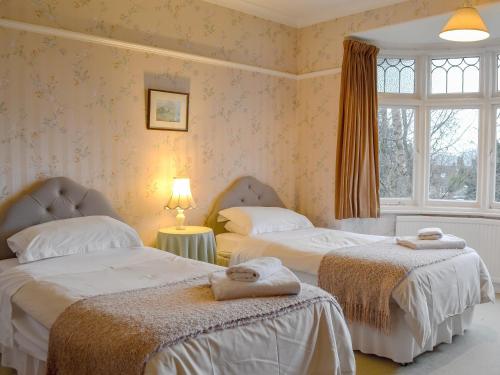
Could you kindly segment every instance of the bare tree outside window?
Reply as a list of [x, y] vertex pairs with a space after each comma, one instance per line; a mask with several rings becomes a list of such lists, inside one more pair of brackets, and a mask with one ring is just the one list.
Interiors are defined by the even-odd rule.
[[477, 197], [477, 168], [479, 109], [432, 109], [430, 113], [429, 160], [430, 165], [429, 176], [429, 199], [475, 201]]
[[413, 193], [413, 173], [414, 151], [415, 111], [413, 108], [380, 107], [378, 112], [379, 140], [380, 182], [380, 196], [383, 198], [411, 198]]
[[463, 51], [459, 54], [452, 51], [443, 51], [441, 56], [435, 54], [379, 55], [377, 59], [377, 72], [380, 191], [382, 209], [393, 210], [395, 205], [404, 206], [409, 210], [450, 211], [459, 212], [463, 209], [469, 212], [482, 212], [491, 210], [496, 213], [500, 210], [500, 49], [495, 51], [485, 50]]

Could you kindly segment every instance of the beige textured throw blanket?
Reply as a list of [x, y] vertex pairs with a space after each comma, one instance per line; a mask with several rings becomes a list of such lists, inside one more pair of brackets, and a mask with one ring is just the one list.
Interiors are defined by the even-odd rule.
[[318, 275], [318, 283], [320, 287], [334, 295], [341, 305], [348, 320], [368, 324], [386, 333], [390, 333], [390, 298], [395, 287], [414, 269], [447, 260], [473, 250], [469, 248], [448, 250], [416, 251], [397, 245], [392, 239], [366, 245], [343, 248], [332, 251], [324, 256], [320, 265]]
[[47, 364], [47, 374], [68, 374], [72, 375], [85, 374], [102, 375], [119, 374], [142, 374], [149, 358], [161, 349], [205, 333], [226, 329], [280, 316], [289, 312], [323, 301], [328, 301], [337, 306], [335, 299], [319, 288], [303, 285], [301, 293], [295, 296], [270, 297], [234, 300], [221, 302], [214, 299], [206, 276], [157, 287], [130, 291], [94, 297], [79, 301], [68, 307], [58, 318], [50, 331], [49, 350]]

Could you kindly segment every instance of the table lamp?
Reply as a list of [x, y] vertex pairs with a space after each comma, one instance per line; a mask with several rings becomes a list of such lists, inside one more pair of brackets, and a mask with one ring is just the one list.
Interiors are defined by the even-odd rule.
[[196, 206], [192, 196], [190, 186], [190, 182], [189, 178], [182, 178], [174, 177], [173, 183], [172, 194], [165, 208], [173, 209], [177, 209], [177, 213], [176, 217], [177, 223], [176, 229], [181, 230], [185, 230], [184, 223], [185, 219], [184, 210], [197, 207]]

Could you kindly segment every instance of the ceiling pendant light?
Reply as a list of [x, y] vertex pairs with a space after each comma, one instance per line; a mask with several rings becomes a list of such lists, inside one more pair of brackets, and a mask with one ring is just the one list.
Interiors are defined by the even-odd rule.
[[489, 34], [488, 29], [476, 8], [467, 4], [455, 11], [444, 27], [439, 35], [440, 38], [451, 41], [462, 42], [471, 42], [483, 40], [488, 38], [490, 34]]

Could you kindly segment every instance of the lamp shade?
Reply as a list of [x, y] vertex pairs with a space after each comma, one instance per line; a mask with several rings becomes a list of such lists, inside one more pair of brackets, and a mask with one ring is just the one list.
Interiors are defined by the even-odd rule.
[[194, 200], [192, 196], [190, 186], [190, 182], [189, 178], [179, 178], [175, 177], [173, 183], [172, 194], [166, 206], [170, 209], [188, 209], [196, 207]]
[[483, 40], [488, 38], [490, 34], [489, 34], [488, 29], [477, 10], [473, 7], [464, 7], [457, 10], [448, 21], [439, 35], [440, 38], [447, 40], [461, 42], [470, 42]]

